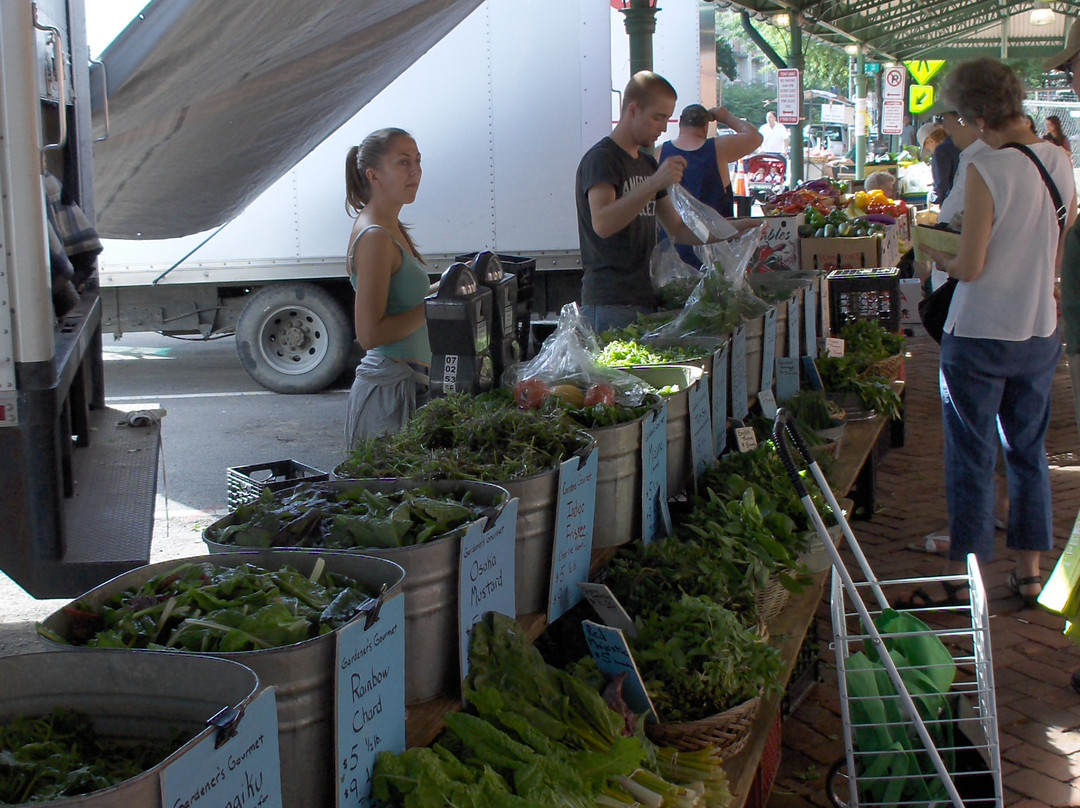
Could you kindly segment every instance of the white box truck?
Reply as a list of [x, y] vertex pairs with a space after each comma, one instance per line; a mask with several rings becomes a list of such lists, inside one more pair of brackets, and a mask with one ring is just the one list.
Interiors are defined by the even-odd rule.
[[[414, 134], [423, 157], [424, 175], [418, 199], [402, 213], [434, 275], [460, 255], [484, 250], [536, 259], [532, 310], [541, 317], [580, 295], [580, 263], [573, 190], [576, 167], [584, 151], [610, 131], [629, 72], [627, 39], [621, 14], [599, 0], [487, 0], [231, 221], [217, 229], [165, 240], [107, 240], [101, 270], [104, 328], [113, 332], [148, 331], [205, 338], [234, 333], [241, 362], [252, 377], [268, 389], [288, 393], [314, 392], [336, 380], [355, 358], [351, 291], [343, 258], [350, 227], [344, 204], [344, 157], [369, 131], [397, 125]], [[670, 2], [658, 13], [654, 49], [655, 69], [671, 81], [680, 94], [680, 105], [701, 99], [702, 89], [715, 98], [715, 82], [701, 81], [702, 63], [713, 64], [712, 3]]]

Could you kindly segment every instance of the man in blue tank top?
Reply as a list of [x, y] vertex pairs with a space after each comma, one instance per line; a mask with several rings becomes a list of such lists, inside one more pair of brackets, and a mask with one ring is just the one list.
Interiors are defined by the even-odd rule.
[[[709, 109], [700, 104], [691, 104], [682, 111], [679, 121], [679, 134], [675, 139], [664, 143], [661, 148], [661, 162], [675, 155], [686, 159], [686, 167], [683, 173], [682, 184], [693, 196], [716, 210], [726, 218], [734, 217], [734, 201], [729, 164], [751, 153], [761, 145], [763, 138], [753, 125], [720, 106]], [[690, 245], [676, 245], [681, 258], [693, 266], [701, 266]], [[732, 134], [708, 138], [708, 125], [713, 121], [731, 130]]]

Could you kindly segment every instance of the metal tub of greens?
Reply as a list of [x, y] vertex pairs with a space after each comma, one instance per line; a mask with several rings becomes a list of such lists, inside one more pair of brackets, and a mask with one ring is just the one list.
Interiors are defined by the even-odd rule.
[[507, 389], [474, 396], [458, 394], [437, 398], [420, 408], [399, 433], [360, 441], [349, 458], [332, 471], [336, 479], [382, 478], [433, 479], [466, 479], [496, 483], [519, 500], [515, 544], [515, 603], [518, 615], [546, 610], [555, 529], [559, 465], [573, 456], [585, 456], [595, 444], [591, 436], [557, 410], [519, 410]]
[[395, 561], [405, 570], [406, 670], [406, 703], [428, 701], [458, 686], [459, 672], [457, 636], [459, 543], [468, 526], [482, 519], [496, 519], [510, 497], [506, 489], [490, 483], [454, 480], [431, 481], [378, 479], [300, 484], [275, 496], [266, 492], [256, 501], [242, 506], [204, 531], [203, 537], [212, 554], [247, 548], [322, 548], [358, 552]]
[[692, 463], [690, 445], [689, 391], [692, 386], [700, 383], [704, 376], [702, 368], [689, 365], [666, 365], [660, 366], [628, 368], [629, 372], [645, 381], [659, 392], [667, 402], [667, 493], [669, 497], [676, 496], [686, 488], [687, 481], [692, 479]]
[[[132, 660], [146, 650], [164, 649], [220, 657], [243, 664], [256, 673], [262, 686], [276, 686], [283, 804], [300, 808], [319, 808], [332, 804], [335, 783], [334, 748], [334, 680], [338, 629], [364, 616], [361, 608], [385, 588], [384, 601], [402, 595], [403, 568], [387, 559], [337, 551], [255, 550], [158, 562], [115, 577], [50, 615], [37, 628], [47, 643], [113, 649], [118, 656]], [[184, 654], [168, 654], [179, 665]]]
[[44, 804], [66, 808], [162, 808], [162, 771], [214, 731], [206, 722], [226, 708], [244, 708], [259, 691], [259, 679], [251, 669], [228, 660], [150, 652], [132, 656], [101, 652], [58, 651], [0, 658], [0, 761], [0, 805]]

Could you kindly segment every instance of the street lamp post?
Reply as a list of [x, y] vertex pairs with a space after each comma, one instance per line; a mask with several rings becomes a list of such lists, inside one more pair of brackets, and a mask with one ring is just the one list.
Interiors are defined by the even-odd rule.
[[611, 5], [623, 14], [625, 27], [629, 38], [630, 70], [631, 75], [643, 70], [653, 70], [653, 45], [652, 38], [656, 28], [655, 14], [660, 10], [657, 6], [657, 0], [611, 0]]

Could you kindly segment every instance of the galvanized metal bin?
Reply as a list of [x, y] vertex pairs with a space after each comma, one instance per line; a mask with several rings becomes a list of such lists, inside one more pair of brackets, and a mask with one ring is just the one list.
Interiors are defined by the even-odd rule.
[[100, 739], [124, 743], [170, 745], [176, 733], [190, 739], [157, 765], [120, 784], [84, 795], [26, 805], [76, 808], [173, 808], [162, 806], [162, 771], [213, 730], [205, 723], [224, 708], [245, 706], [260, 690], [259, 677], [250, 669], [235, 662], [202, 656], [147, 651], [136, 655], [86, 649], [29, 654], [0, 658], [0, 723], [21, 715], [42, 715], [61, 707], [87, 715]]
[[[406, 702], [410, 704], [429, 700], [458, 687], [460, 673], [457, 636], [458, 604], [458, 576], [460, 541], [468, 526], [463, 526], [439, 538], [419, 545], [396, 548], [368, 548], [348, 551], [391, 560], [405, 569], [403, 592], [405, 597], [406, 645]], [[488, 506], [488, 517], [494, 520], [511, 497], [506, 489], [494, 484], [469, 481], [431, 481], [384, 479], [338, 480], [303, 486], [342, 493], [357, 488], [388, 494], [422, 487], [445, 493], [471, 492], [478, 503]], [[203, 531], [203, 539], [212, 554], [236, 552], [237, 546], [213, 541], [208, 534], [237, 523], [235, 514], [230, 514]]]
[[597, 442], [597, 481], [594, 517], [593, 548], [600, 549], [625, 544], [641, 537], [641, 443], [644, 415], [634, 421], [588, 430]]
[[[256, 673], [262, 686], [276, 685], [283, 804], [292, 808], [322, 808], [333, 803], [336, 778], [334, 738], [334, 692], [337, 631], [296, 644], [264, 650], [202, 654], [179, 651], [166, 656], [179, 665], [185, 656], [215, 656], [241, 663]], [[309, 576], [319, 558], [324, 559], [327, 572], [351, 577], [367, 589], [376, 592], [385, 584], [387, 600], [402, 595], [403, 568], [388, 560], [354, 553], [325, 551], [260, 550], [181, 559], [152, 564], [120, 575], [75, 600], [92, 605], [101, 604], [116, 594], [184, 564], [208, 562], [221, 567], [233, 567], [249, 563], [269, 569], [287, 565]], [[61, 609], [42, 622], [46, 628], [67, 639], [73, 638], [71, 618]], [[99, 652], [85, 647], [80, 653], [110, 653], [126, 659], [153, 652], [140, 650]]]
[[672, 385], [679, 386], [678, 392], [666, 396], [668, 421], [667, 428], [667, 475], [668, 497], [674, 497], [683, 492], [692, 476], [692, 460], [690, 446], [689, 390], [692, 385], [701, 382], [705, 371], [700, 367], [683, 364], [654, 366], [636, 366], [627, 370], [657, 389]]

